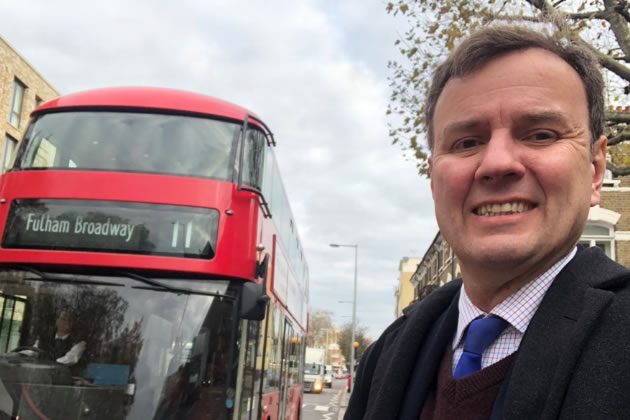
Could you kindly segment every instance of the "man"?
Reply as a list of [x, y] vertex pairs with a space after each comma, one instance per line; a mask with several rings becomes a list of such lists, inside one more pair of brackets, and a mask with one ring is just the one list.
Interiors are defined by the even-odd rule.
[[[58, 363], [70, 366], [77, 364], [86, 348], [86, 341], [79, 341], [72, 335], [74, 323], [74, 315], [68, 311], [62, 311], [56, 320], [56, 329], [55, 334], [48, 337], [41, 337], [34, 343], [33, 347], [40, 349], [47, 359], [56, 361]], [[31, 356], [35, 356], [38, 354], [33, 350], [22, 350], [21, 353]]]
[[606, 139], [603, 134], [603, 82], [595, 59], [587, 49], [567, 40], [552, 39], [538, 31], [512, 26], [490, 26], [468, 37], [435, 72], [426, 105], [432, 190], [439, 229], [459, 259], [462, 276], [406, 310], [364, 354], [345, 419], [557, 419], [627, 418], [630, 414], [630, 314], [629, 271], [608, 259], [598, 248], [582, 249], [576, 246], [585, 225], [590, 206], [598, 205], [606, 162]]

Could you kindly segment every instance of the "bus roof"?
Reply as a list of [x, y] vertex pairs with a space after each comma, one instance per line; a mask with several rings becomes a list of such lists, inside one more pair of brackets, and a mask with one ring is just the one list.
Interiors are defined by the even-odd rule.
[[155, 109], [186, 112], [216, 116], [243, 121], [247, 113], [258, 119], [255, 114], [240, 106], [218, 99], [196, 93], [172, 89], [148, 87], [117, 87], [90, 90], [64, 95], [42, 105], [36, 109], [36, 113], [65, 108], [95, 108], [102, 107]]

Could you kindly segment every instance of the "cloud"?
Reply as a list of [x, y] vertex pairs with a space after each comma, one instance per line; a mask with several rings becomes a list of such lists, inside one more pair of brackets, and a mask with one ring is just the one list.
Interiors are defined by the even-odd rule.
[[417, 175], [413, 162], [404, 160], [399, 149], [390, 144], [385, 113], [389, 95], [386, 63], [398, 54], [393, 42], [405, 26], [385, 12], [382, 1], [351, 0], [340, 2], [329, 0], [290, 2], [271, 0], [266, 2], [221, 0], [210, 3], [194, 0], [175, 2], [141, 0], [88, 3], [77, 0], [58, 2], [31, 0], [6, 4], [0, 17], [2, 35], [62, 93], [104, 86], [136, 85], [180, 88], [219, 97], [248, 108], [260, 116], [274, 132], [278, 145], [275, 150], [310, 268], [311, 307], [333, 310], [341, 323], [350, 312], [349, 307], [336, 301], [352, 299], [353, 250], [329, 248], [331, 242], [359, 244], [358, 316], [374, 338], [393, 320], [393, 288], [397, 281], [399, 260], [405, 256], [422, 256], [437, 231], [428, 183]]

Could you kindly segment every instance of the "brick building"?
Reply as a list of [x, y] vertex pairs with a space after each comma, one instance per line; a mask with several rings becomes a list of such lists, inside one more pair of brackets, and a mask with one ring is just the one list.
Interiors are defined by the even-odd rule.
[[15, 150], [25, 131], [30, 114], [35, 107], [60, 95], [23, 57], [1, 37], [0, 38], [0, 147], [0, 171], [3, 172], [11, 165]]
[[601, 193], [600, 205], [590, 209], [588, 222], [580, 242], [588, 246], [599, 246], [612, 258], [626, 267], [630, 267], [630, 177], [623, 177], [613, 180], [606, 180]]
[[439, 230], [410, 280], [414, 290], [414, 301], [422, 299], [439, 287], [461, 275], [457, 259], [452, 250]]
[[414, 300], [414, 288], [411, 283], [410, 280], [421, 260], [420, 258], [403, 257], [399, 264], [399, 282], [395, 289], [394, 294], [395, 301], [394, 314], [395, 318], [402, 316], [402, 310]]
[[[590, 209], [588, 219], [580, 243], [586, 246], [598, 246], [610, 257], [625, 266], [630, 268], [630, 176], [613, 180], [609, 179], [605, 180], [602, 188], [600, 205]], [[434, 290], [449, 281], [462, 275], [457, 260], [452, 250], [442, 235], [438, 232], [410, 280], [414, 290], [414, 301], [422, 299]]]

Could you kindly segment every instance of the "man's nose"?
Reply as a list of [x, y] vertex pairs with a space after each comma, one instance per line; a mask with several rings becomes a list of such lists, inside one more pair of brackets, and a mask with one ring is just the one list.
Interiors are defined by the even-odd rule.
[[520, 179], [525, 173], [525, 168], [521, 160], [521, 151], [517, 140], [514, 139], [510, 133], [503, 131], [494, 133], [486, 145], [483, 152], [477, 169], [475, 175], [476, 180], [482, 182], [498, 182], [513, 179]]

